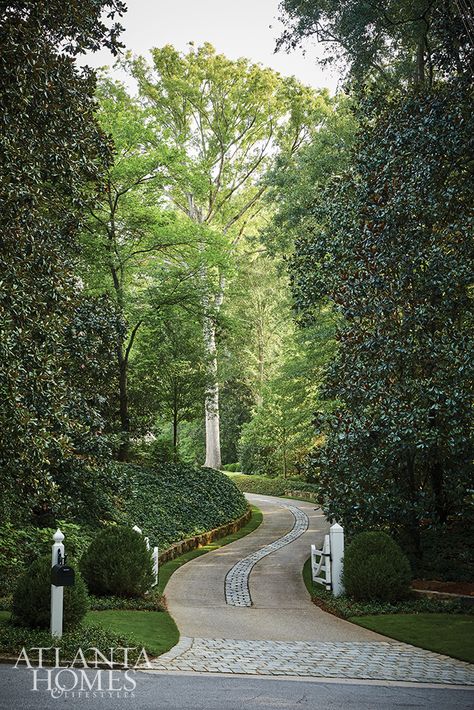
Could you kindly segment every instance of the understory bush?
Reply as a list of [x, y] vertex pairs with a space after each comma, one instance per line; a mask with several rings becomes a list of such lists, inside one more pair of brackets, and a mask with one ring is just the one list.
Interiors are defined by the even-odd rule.
[[358, 601], [377, 600], [391, 602], [406, 598], [409, 594], [411, 571], [409, 561], [397, 543], [385, 533], [373, 531], [361, 533], [355, 537], [345, 550], [343, 577], [344, 584], [347, 595]]
[[[12, 610], [14, 623], [21, 626], [27, 626], [31, 628], [48, 628], [50, 624], [51, 586], [51, 555], [44, 555], [33, 562], [29, 568], [20, 576], [13, 594]], [[75, 570], [75, 586], [64, 587], [64, 629], [72, 629], [79, 624], [87, 612], [89, 604], [86, 586], [76, 565], [72, 565]]]
[[235, 472], [240, 472], [241, 470], [241, 464], [238, 462], [234, 463], [232, 463], [223, 465], [222, 468], [224, 471]]
[[[128, 648], [128, 660], [130, 665], [136, 662], [140, 652], [140, 644], [132, 637], [127, 637], [104, 628], [100, 625], [87, 622], [71, 630], [66, 630], [61, 639], [60, 650], [60, 660], [70, 662], [75, 658], [78, 648], [82, 648], [87, 661], [95, 662], [95, 653], [93, 649], [97, 648], [106, 658], [110, 658], [110, 648], [114, 648], [114, 661], [123, 663], [124, 648]], [[31, 629], [21, 628], [7, 621], [0, 624], [0, 653], [18, 657], [22, 649], [25, 648], [32, 663], [38, 663], [38, 651], [32, 649], [44, 648], [42, 655], [44, 664], [55, 664], [55, 650], [51, 643], [51, 636], [49, 630], [43, 629]]]
[[143, 536], [132, 529], [124, 526], [116, 526], [103, 529], [93, 540], [81, 559], [80, 566], [90, 592], [100, 596], [109, 594], [121, 597], [140, 597], [149, 590], [153, 581], [152, 559]]

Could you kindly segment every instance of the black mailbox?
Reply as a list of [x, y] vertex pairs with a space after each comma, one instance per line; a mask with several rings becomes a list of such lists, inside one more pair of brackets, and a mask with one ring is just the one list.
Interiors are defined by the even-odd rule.
[[73, 569], [67, 565], [56, 564], [52, 567], [51, 572], [51, 584], [55, 586], [61, 587], [68, 586], [74, 586], [75, 580], [75, 573]]

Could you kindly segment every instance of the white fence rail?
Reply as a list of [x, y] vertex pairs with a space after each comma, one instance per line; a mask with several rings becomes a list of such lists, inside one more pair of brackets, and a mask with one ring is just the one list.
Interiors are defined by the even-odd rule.
[[311, 545], [311, 565], [313, 582], [325, 585], [327, 590], [331, 590], [331, 574], [330, 551], [329, 535], [325, 535], [322, 550], [317, 549], [315, 545]]
[[[151, 554], [153, 563], [153, 568], [154, 580], [151, 586], [155, 586], [158, 584], [159, 570], [159, 548], [155, 545], [152, 550], [150, 546], [149, 538], [145, 536], [144, 540], [149, 551], [151, 550]], [[132, 529], [137, 533], [142, 534], [142, 529], [135, 525]]]
[[332, 590], [334, 596], [339, 596], [344, 593], [344, 589], [342, 580], [344, 545], [344, 529], [336, 523], [331, 526], [329, 533], [325, 535], [322, 549], [317, 549], [315, 545], [311, 545], [311, 566], [313, 582], [324, 585], [327, 590]]

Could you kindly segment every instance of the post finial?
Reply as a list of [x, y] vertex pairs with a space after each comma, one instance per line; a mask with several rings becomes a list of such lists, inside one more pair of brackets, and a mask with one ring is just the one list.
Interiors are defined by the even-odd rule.
[[63, 541], [64, 539], [64, 535], [58, 527], [57, 531], [56, 531], [53, 536], [53, 540], [57, 543], [59, 543]]

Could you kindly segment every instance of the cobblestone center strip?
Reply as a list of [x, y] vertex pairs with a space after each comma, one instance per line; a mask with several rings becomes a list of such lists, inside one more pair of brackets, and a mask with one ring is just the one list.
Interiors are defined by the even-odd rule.
[[275, 676], [297, 676], [401, 681], [465, 685], [474, 685], [474, 665], [398, 642], [318, 642], [248, 641], [228, 639], [210, 639], [181, 637], [180, 642], [171, 651], [152, 662], [152, 669], [164, 671], [207, 672]]
[[288, 505], [286, 507], [292, 514], [294, 518], [294, 524], [292, 529], [284, 536], [252, 553], [235, 564], [228, 572], [225, 579], [225, 597], [227, 605], [242, 607], [248, 607], [252, 606], [252, 602], [249, 587], [249, 580], [250, 574], [253, 568], [258, 561], [297, 539], [307, 530], [309, 522], [308, 516], [300, 509], [294, 506]]

